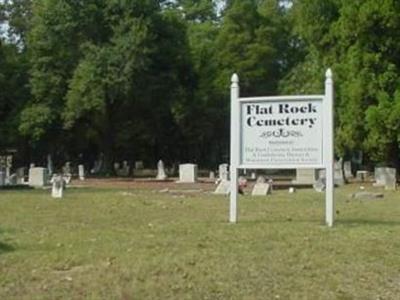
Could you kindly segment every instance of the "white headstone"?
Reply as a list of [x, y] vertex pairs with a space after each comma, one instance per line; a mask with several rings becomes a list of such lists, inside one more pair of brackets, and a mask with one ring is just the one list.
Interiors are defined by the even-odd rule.
[[0, 187], [5, 186], [6, 182], [6, 175], [5, 171], [4, 171], [0, 169]]
[[16, 169], [17, 180], [17, 184], [24, 184], [25, 182], [25, 168], [23, 167], [19, 168]]
[[375, 182], [374, 186], [384, 186], [385, 188], [386, 189], [391, 190], [396, 189], [396, 183], [397, 179], [396, 174], [396, 170], [395, 168], [381, 167], [377, 167], [374, 172], [375, 178]]
[[345, 177], [348, 178], [352, 178], [354, 177], [352, 171], [351, 161], [345, 161], [344, 164], [344, 169]]
[[38, 167], [34, 167], [29, 169], [29, 186], [37, 187], [41, 187], [45, 186], [48, 181], [47, 170], [47, 168]]
[[334, 182], [335, 184], [340, 186], [344, 185], [345, 182], [344, 181], [342, 165], [342, 160], [340, 160], [334, 163]]
[[179, 167], [179, 182], [186, 183], [193, 183], [197, 181], [197, 178], [198, 168], [196, 164], [180, 164]]
[[48, 154], [47, 157], [47, 165], [48, 175], [51, 176], [52, 176], [53, 172], [53, 163], [52, 158], [50, 154]]
[[162, 160], [159, 160], [157, 164], [157, 174], [156, 179], [159, 180], [165, 180], [167, 177], [165, 170], [164, 164]]
[[85, 165], [82, 164], [78, 165], [78, 173], [79, 179], [83, 181], [84, 179], [85, 181], [85, 173], [84, 166]]
[[266, 183], [267, 181], [265, 177], [266, 176], [261, 175], [259, 176], [258, 177], [256, 181], [256, 183]]
[[7, 179], [9, 185], [17, 185], [17, 175], [14, 173], [12, 174], [8, 177], [8, 181]]
[[296, 179], [294, 182], [294, 183], [299, 184], [314, 184], [317, 179], [317, 170], [312, 168], [307, 168], [303, 169], [296, 169]]
[[271, 187], [269, 183], [256, 183], [253, 188], [252, 193], [251, 195], [254, 196], [266, 196], [266, 195], [271, 193]]
[[226, 180], [221, 180], [216, 189], [214, 193], [215, 194], [228, 195], [230, 192], [230, 182]]
[[63, 192], [65, 184], [65, 182], [63, 176], [61, 175], [54, 174], [50, 182], [52, 183], [52, 187], [51, 196], [54, 198], [62, 198], [63, 196]]
[[369, 172], [365, 170], [358, 170], [356, 173], [356, 178], [361, 181], [365, 181], [369, 175]]
[[135, 164], [135, 168], [136, 170], [140, 170], [144, 168], [144, 166], [143, 161], [136, 161]]
[[219, 174], [219, 179], [222, 180], [229, 180], [229, 165], [225, 163], [224, 164], [220, 164], [219, 167], [218, 172], [219, 172], [218, 176]]
[[252, 172], [251, 174], [251, 178], [252, 180], [256, 180], [257, 176], [256, 177], [256, 172]]
[[210, 171], [209, 175], [209, 179], [211, 180], [215, 180], [215, 172], [214, 171]]
[[325, 191], [326, 187], [326, 179], [324, 178], [319, 178], [313, 185], [314, 190], [318, 192], [322, 192]]

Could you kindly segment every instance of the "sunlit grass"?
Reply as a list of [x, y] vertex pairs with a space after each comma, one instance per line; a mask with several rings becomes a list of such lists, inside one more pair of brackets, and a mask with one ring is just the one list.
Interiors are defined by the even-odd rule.
[[241, 197], [239, 203], [239, 224], [228, 224], [228, 198], [204, 193], [160, 193], [148, 190], [68, 189], [63, 200], [50, 199], [49, 191], [0, 191], [0, 299], [396, 299], [400, 293], [400, 192], [385, 192], [385, 198], [378, 200], [356, 200], [347, 198], [356, 187], [347, 186], [336, 191], [338, 218], [334, 228], [324, 226], [324, 195], [310, 190], [300, 190], [294, 194], [278, 191], [266, 198]]

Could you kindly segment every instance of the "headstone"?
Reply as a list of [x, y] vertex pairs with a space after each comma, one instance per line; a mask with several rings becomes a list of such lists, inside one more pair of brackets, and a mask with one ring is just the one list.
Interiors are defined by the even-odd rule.
[[356, 173], [356, 178], [361, 181], [363, 182], [364, 181], [368, 178], [369, 174], [369, 172], [365, 170], [358, 170]]
[[341, 160], [334, 162], [334, 183], [339, 186], [345, 185], [343, 184], [345, 183], [344, 181], [342, 165], [342, 160]]
[[224, 164], [220, 164], [219, 167], [218, 172], [219, 170], [219, 179], [222, 180], [229, 180], [229, 165], [225, 163]]
[[136, 170], [140, 170], [144, 168], [144, 166], [143, 161], [136, 161], [135, 164], [135, 168]]
[[296, 191], [297, 190], [293, 187], [289, 187], [288, 192], [291, 193], [295, 193]]
[[214, 171], [210, 171], [209, 175], [209, 179], [211, 180], [215, 180], [215, 172]]
[[261, 175], [259, 176], [258, 177], [256, 181], [256, 183], [266, 183], [267, 181], [265, 177], [266, 176]]
[[17, 184], [24, 184], [25, 182], [25, 168], [23, 167], [19, 168], [16, 169], [17, 180]]
[[35, 167], [35, 163], [30, 163], [30, 167], [28, 168], [34, 168]]
[[186, 183], [193, 183], [197, 181], [197, 178], [198, 168], [196, 164], [180, 164], [179, 167], [179, 182]]
[[52, 187], [51, 196], [54, 198], [62, 198], [63, 196], [63, 191], [65, 186], [65, 182], [63, 177], [62, 175], [54, 174], [50, 182], [52, 183]]
[[113, 166], [116, 173], [118, 174], [118, 172], [120, 168], [120, 163], [118, 162], [114, 162]]
[[322, 192], [325, 191], [326, 185], [326, 179], [324, 178], [319, 178], [313, 185], [314, 190], [318, 192]]
[[256, 172], [252, 172], [251, 174], [251, 178], [252, 180], [256, 180], [257, 176], [256, 177]]
[[271, 187], [269, 183], [256, 183], [253, 188], [252, 193], [251, 195], [254, 196], [266, 196], [266, 195], [271, 193]]
[[159, 180], [165, 180], [167, 177], [165, 170], [164, 164], [162, 160], [159, 160], [157, 164], [157, 174], [156, 179]]
[[29, 169], [29, 185], [35, 187], [41, 187], [45, 186], [48, 180], [47, 172], [47, 168], [38, 167], [34, 167]]
[[52, 176], [53, 172], [53, 163], [52, 158], [50, 154], [48, 154], [47, 157], [47, 165], [48, 175], [51, 176]]
[[96, 174], [100, 172], [103, 166], [103, 155], [100, 155], [99, 159], [94, 162], [94, 165], [91, 171], [92, 174]]
[[313, 168], [310, 168], [306, 169], [296, 169], [296, 179], [294, 182], [294, 183], [299, 184], [314, 184], [317, 179], [317, 170]]
[[17, 185], [17, 175], [18, 174], [14, 173], [12, 174], [8, 177], [8, 181], [7, 179], [9, 185], [13, 185], [11, 186]]
[[345, 177], [348, 178], [353, 178], [352, 168], [351, 163], [351, 161], [345, 161], [344, 164], [344, 169]]
[[130, 168], [129, 163], [128, 165], [128, 161], [124, 160], [122, 166], [122, 167], [120, 171], [121, 176], [125, 176], [125, 177], [129, 176]]
[[230, 192], [230, 181], [225, 180], [221, 180], [216, 189], [214, 192], [214, 194], [228, 195]]
[[396, 185], [397, 179], [396, 174], [396, 170], [395, 168], [381, 167], [377, 167], [374, 172], [375, 180], [374, 186], [383, 186], [386, 188], [384, 189], [392, 190], [396, 189]]
[[79, 179], [83, 181], [84, 179], [85, 181], [85, 174], [84, 165], [80, 164], [79, 166], [78, 164], [78, 173]]
[[6, 175], [5, 170], [0, 168], [0, 187], [5, 186], [6, 182]]
[[63, 174], [71, 174], [72, 172], [71, 168], [71, 164], [70, 162], [66, 162], [63, 168]]

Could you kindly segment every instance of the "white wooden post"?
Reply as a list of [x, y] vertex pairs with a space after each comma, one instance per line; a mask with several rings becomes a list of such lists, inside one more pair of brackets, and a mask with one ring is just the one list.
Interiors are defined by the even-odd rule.
[[326, 224], [330, 227], [332, 227], [334, 222], [334, 212], [335, 208], [334, 201], [334, 164], [333, 166], [334, 158], [334, 91], [333, 82], [331, 68], [326, 71], [325, 91], [324, 108], [324, 121], [323, 121], [325, 129], [324, 144], [324, 163], [326, 170], [326, 189], [325, 193], [326, 203], [325, 210]]
[[229, 220], [232, 224], [237, 222], [237, 207], [238, 189], [237, 185], [238, 179], [239, 152], [239, 100], [239, 79], [237, 74], [233, 74], [231, 80], [231, 104], [230, 145], [230, 211]]

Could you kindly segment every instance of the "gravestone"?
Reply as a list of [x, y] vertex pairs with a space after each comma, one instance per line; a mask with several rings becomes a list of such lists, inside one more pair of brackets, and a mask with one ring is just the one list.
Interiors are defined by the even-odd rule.
[[375, 180], [376, 182], [372, 185], [377, 186], [382, 186], [386, 188], [384, 189], [392, 190], [396, 189], [396, 183], [397, 179], [396, 174], [396, 170], [395, 168], [381, 167], [377, 167], [374, 172]]
[[23, 167], [19, 168], [16, 169], [17, 180], [17, 184], [24, 184], [25, 182], [25, 168]]
[[85, 165], [82, 164], [78, 165], [78, 173], [79, 179], [83, 181], [84, 179], [85, 181], [85, 173], [84, 166]]
[[340, 161], [335, 161], [334, 166], [334, 184], [340, 186], [344, 185], [345, 182], [344, 181], [342, 165], [342, 160], [338, 160]]
[[66, 162], [62, 169], [63, 170], [63, 174], [72, 174], [71, 164], [70, 162]]
[[6, 174], [4, 169], [0, 168], [0, 187], [5, 186], [6, 184]]
[[251, 174], [251, 178], [252, 180], [256, 180], [257, 177], [256, 172], [252, 172]]
[[211, 180], [215, 180], [215, 172], [214, 171], [210, 171], [209, 175], [209, 179]]
[[129, 163], [128, 165], [128, 161], [124, 160], [122, 166], [122, 167], [120, 171], [120, 175], [125, 177], [129, 176], [130, 168]]
[[179, 167], [179, 182], [186, 183], [193, 183], [197, 181], [198, 167], [196, 164], [180, 164]]
[[214, 194], [228, 195], [230, 192], [230, 181], [225, 180], [221, 180], [216, 189], [214, 192]]
[[29, 169], [30, 168], [34, 168], [35, 167], [35, 163], [30, 163]]
[[220, 164], [219, 167], [218, 171], [219, 171], [218, 173], [220, 181], [221, 180], [229, 180], [229, 165], [225, 163], [224, 164]]
[[54, 174], [51, 179], [50, 181], [52, 184], [51, 196], [54, 198], [62, 198], [63, 196], [63, 192], [65, 185], [65, 181], [62, 175]]
[[313, 168], [308, 168], [304, 169], [296, 169], [296, 179], [294, 182], [294, 183], [299, 184], [314, 184], [317, 179], [317, 170]]
[[135, 168], [136, 170], [140, 170], [144, 168], [144, 166], [143, 161], [135, 161]]
[[267, 181], [265, 177], [266, 176], [261, 175], [259, 176], [258, 177], [256, 181], [256, 183], [266, 183]]
[[159, 160], [157, 164], [157, 174], [156, 179], [159, 180], [166, 180], [167, 178], [167, 176], [165, 170], [164, 164], [162, 160]]
[[48, 181], [47, 168], [38, 167], [34, 167], [29, 169], [29, 186], [36, 187], [42, 187], [46, 185]]
[[356, 173], [356, 178], [361, 181], [363, 182], [364, 181], [369, 177], [369, 172], [365, 170], [358, 170]]
[[252, 193], [251, 195], [254, 196], [266, 196], [266, 195], [271, 193], [271, 185], [268, 183], [256, 183], [253, 188]]
[[319, 178], [313, 185], [314, 190], [318, 192], [322, 192], [325, 191], [326, 187], [326, 179], [324, 178]]
[[351, 161], [345, 161], [344, 164], [344, 169], [345, 177], [348, 178], [352, 178], [354, 177], [352, 171]]
[[47, 165], [48, 175], [51, 176], [52, 176], [53, 172], [53, 163], [52, 158], [50, 154], [48, 154], [47, 157]]
[[17, 185], [17, 175], [14, 173], [10, 175], [7, 180], [8, 184], [12, 186]]

